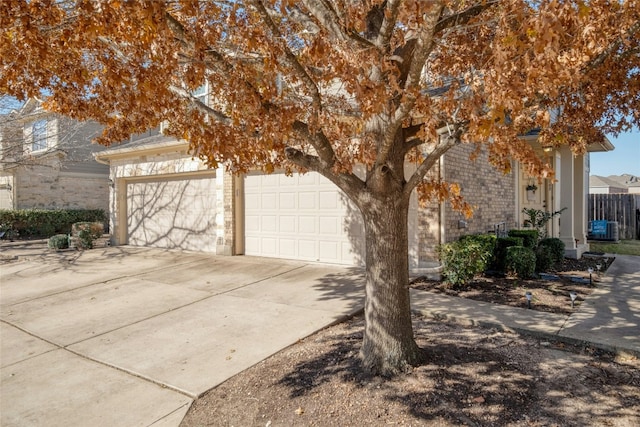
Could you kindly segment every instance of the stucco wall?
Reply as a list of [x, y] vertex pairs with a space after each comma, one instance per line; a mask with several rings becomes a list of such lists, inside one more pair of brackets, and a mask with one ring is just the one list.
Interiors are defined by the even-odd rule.
[[444, 179], [449, 182], [456, 182], [460, 184], [465, 200], [474, 207], [474, 215], [467, 220], [463, 214], [454, 211], [449, 203], [444, 204], [444, 231], [443, 241], [448, 242], [456, 240], [462, 235], [484, 233], [494, 229], [494, 224], [505, 223], [507, 229], [513, 228], [515, 224], [515, 180], [513, 171], [505, 175], [489, 164], [486, 151], [482, 151], [474, 162], [470, 160], [469, 155], [475, 150], [475, 145], [465, 144], [455, 147], [445, 154], [443, 172]]

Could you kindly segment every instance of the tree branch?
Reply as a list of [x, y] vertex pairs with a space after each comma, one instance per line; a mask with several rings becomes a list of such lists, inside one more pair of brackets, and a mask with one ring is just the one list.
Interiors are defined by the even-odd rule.
[[406, 184], [402, 194], [406, 197], [409, 197], [414, 188], [421, 182], [426, 174], [435, 164], [440, 158], [444, 154], [451, 148], [460, 143], [460, 137], [463, 132], [464, 126], [458, 125], [453, 133], [440, 136], [440, 140], [434, 148], [426, 157], [409, 179]]
[[293, 130], [300, 135], [315, 148], [319, 157], [326, 166], [330, 168], [335, 164], [335, 153], [330, 142], [322, 132], [318, 131], [315, 135], [311, 133], [307, 124], [301, 121], [295, 121], [293, 124]]
[[420, 89], [420, 78], [427, 59], [435, 46], [435, 28], [444, 7], [441, 3], [438, 7], [433, 9], [427, 17], [419, 32], [415, 48], [411, 50], [410, 64], [405, 83], [403, 88], [404, 92], [400, 105], [397, 108], [384, 136], [384, 141], [376, 159], [376, 164], [381, 165], [386, 163], [388, 156], [395, 141], [395, 135], [401, 126], [403, 121], [407, 118], [413, 109], [417, 98], [416, 95]]
[[[281, 43], [281, 47], [284, 53], [283, 62], [295, 71], [298, 76], [307, 88], [311, 97], [315, 112], [317, 113], [322, 110], [322, 102], [320, 93], [316, 84], [285, 43]], [[275, 24], [261, 0], [252, 0], [251, 2], [273, 34], [275, 36], [281, 40], [285, 40], [276, 24]]]
[[170, 91], [182, 98], [190, 101], [191, 105], [208, 116], [213, 118], [220, 123], [226, 125], [230, 126], [232, 122], [231, 118], [225, 115], [219, 111], [212, 108], [202, 102], [185, 89], [181, 88], [172, 85], [168, 87]]
[[446, 29], [456, 26], [464, 25], [469, 22], [472, 18], [477, 16], [494, 5], [500, 4], [501, 0], [485, 0], [462, 11], [445, 17], [438, 22], [435, 28], [435, 33], [438, 33]]
[[351, 172], [347, 172], [335, 173], [330, 166], [321, 161], [317, 156], [306, 154], [299, 150], [293, 147], [286, 147], [285, 152], [287, 160], [304, 169], [320, 173], [345, 192], [352, 196], [356, 199], [363, 188], [365, 184], [361, 179]]
[[329, 34], [337, 40], [344, 42], [354, 42], [362, 48], [367, 48], [373, 46], [370, 42], [354, 32], [345, 32], [343, 27], [340, 23], [341, 18], [334, 8], [324, 0], [303, 0], [302, 3]]
[[387, 0], [385, 10], [383, 13], [383, 20], [376, 38], [375, 45], [385, 50], [389, 47], [394, 28], [397, 20], [401, 2], [400, 0]]
[[[585, 71], [593, 70], [604, 63], [607, 59], [615, 54], [620, 48], [623, 44], [623, 37], [619, 36], [614, 42], [610, 44], [607, 48], [591, 61], [587, 65], [585, 68]], [[640, 21], [638, 21], [628, 29], [625, 35], [629, 37], [636, 34], [640, 29]], [[629, 50], [633, 52], [635, 50], [637, 51], [637, 46], [636, 49], [631, 49]]]

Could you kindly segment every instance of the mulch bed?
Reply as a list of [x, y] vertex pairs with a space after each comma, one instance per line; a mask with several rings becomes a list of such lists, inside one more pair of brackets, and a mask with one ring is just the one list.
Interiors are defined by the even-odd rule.
[[[587, 254], [578, 260], [566, 258], [547, 272], [549, 278], [545, 279], [539, 277], [525, 280], [514, 277], [505, 277], [484, 275], [462, 286], [455, 287], [445, 282], [437, 280], [431, 280], [421, 276], [410, 283], [413, 288], [480, 301], [489, 302], [516, 307], [527, 308], [528, 304], [525, 293], [532, 292], [531, 309], [535, 310], [563, 314], [570, 314], [579, 307], [584, 298], [593, 292], [604, 274], [615, 258], [607, 257], [602, 254]], [[572, 308], [569, 292], [577, 292], [577, 297]], [[590, 280], [589, 268], [593, 269]]]

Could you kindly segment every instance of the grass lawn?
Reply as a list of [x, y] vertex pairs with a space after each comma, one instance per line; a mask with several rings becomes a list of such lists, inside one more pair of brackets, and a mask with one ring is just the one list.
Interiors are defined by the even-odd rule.
[[596, 252], [602, 252], [614, 254], [627, 255], [631, 255], [640, 256], [640, 240], [622, 240], [617, 243], [609, 242], [600, 242], [590, 241], [590, 250]]

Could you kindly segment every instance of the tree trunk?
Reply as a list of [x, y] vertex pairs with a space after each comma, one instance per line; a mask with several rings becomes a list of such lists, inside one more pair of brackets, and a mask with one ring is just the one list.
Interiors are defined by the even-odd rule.
[[365, 226], [366, 246], [366, 277], [365, 332], [361, 354], [364, 370], [377, 375], [390, 376], [407, 370], [421, 362], [423, 358], [422, 352], [414, 341], [410, 308], [408, 260], [408, 224], [407, 220], [409, 201], [387, 195], [385, 199], [371, 200], [362, 211]]

